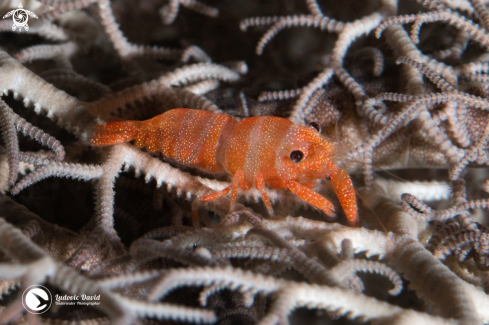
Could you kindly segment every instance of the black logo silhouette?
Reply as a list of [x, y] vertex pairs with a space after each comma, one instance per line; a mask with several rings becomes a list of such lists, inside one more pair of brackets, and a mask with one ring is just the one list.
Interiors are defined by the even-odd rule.
[[47, 305], [49, 302], [49, 300], [46, 300], [41, 297], [35, 293], [33, 291], [33, 295], [39, 300], [39, 305], [36, 307], [38, 308], [42, 306]]
[[52, 303], [52, 298], [51, 294], [48, 289], [43, 286], [39, 285], [34, 285], [27, 288], [24, 292], [22, 298], [23, 305], [26, 310], [31, 313], [36, 314], [41, 314], [47, 311], [50, 307]]

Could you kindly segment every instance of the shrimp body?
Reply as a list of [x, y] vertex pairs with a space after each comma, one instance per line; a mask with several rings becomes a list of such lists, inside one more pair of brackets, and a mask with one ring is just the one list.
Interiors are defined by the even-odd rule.
[[227, 115], [210, 113], [206, 111], [179, 108], [171, 110], [146, 121], [111, 121], [103, 125], [99, 125], [89, 140], [93, 146], [102, 146], [134, 140], [134, 144], [151, 152], [160, 152], [165, 156], [182, 164], [211, 173], [225, 172], [233, 176], [230, 186], [221, 191], [200, 197], [193, 204], [194, 223], [197, 223], [197, 214], [198, 202], [207, 202], [231, 193], [231, 210], [236, 200], [238, 188], [249, 190], [253, 185], [258, 189], [269, 212], [273, 212], [265, 187], [290, 190], [303, 200], [320, 209], [329, 216], [334, 215], [334, 207], [332, 203], [312, 189], [316, 180], [327, 177], [331, 178], [333, 188], [347, 217], [350, 225], [358, 225], [357, 206], [353, 186], [347, 173], [332, 162], [336, 152], [336, 146], [326, 140], [314, 127], [297, 125], [286, 119], [270, 116], [247, 118], [239, 121]]

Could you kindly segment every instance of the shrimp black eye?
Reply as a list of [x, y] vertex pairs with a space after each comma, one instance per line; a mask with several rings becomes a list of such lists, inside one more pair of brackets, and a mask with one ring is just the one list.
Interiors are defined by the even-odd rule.
[[292, 151], [290, 155], [290, 159], [295, 163], [297, 163], [301, 161], [303, 159], [304, 155], [302, 151], [296, 150], [294, 151]]
[[310, 126], [317, 130], [320, 134], [321, 133], [321, 129], [318, 123], [313, 121], [313, 122], [308, 123], [308, 126]]

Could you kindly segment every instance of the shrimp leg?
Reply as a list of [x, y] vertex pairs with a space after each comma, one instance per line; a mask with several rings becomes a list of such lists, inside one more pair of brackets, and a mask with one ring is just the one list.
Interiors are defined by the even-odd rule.
[[237, 195], [238, 185], [242, 188], [244, 187], [244, 172], [240, 169], [234, 176], [232, 180], [231, 185], [227, 187], [220, 191], [199, 197], [193, 201], [192, 206], [192, 221], [195, 228], [199, 228], [198, 208], [200, 203], [205, 203], [217, 199], [226, 195], [231, 191], [230, 208], [230, 212], [234, 210], [234, 206], [236, 201]]
[[340, 168], [333, 168], [330, 176], [332, 185], [334, 190], [345, 213], [349, 223], [352, 226], [358, 226], [359, 220], [358, 216], [356, 199], [355, 195], [355, 191], [353, 187], [352, 182], [350, 178], [345, 170]]
[[255, 186], [260, 193], [263, 201], [271, 217], [274, 213], [267, 193], [265, 187], [265, 183], [262, 172], [257, 172], [259, 173], [256, 173], [254, 178]]
[[283, 181], [285, 187], [304, 201], [321, 210], [327, 215], [333, 217], [335, 209], [333, 204], [328, 200], [310, 188], [302, 185], [294, 181], [288, 180]]

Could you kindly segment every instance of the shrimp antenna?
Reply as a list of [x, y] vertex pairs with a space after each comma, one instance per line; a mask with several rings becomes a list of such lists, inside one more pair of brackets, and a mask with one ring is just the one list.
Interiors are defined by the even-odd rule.
[[[398, 176], [391, 172], [381, 167], [375, 166], [374, 167], [383, 172], [387, 174], [393, 178], [398, 180], [402, 182], [408, 182], [407, 180], [402, 178], [403, 177]], [[345, 160], [349, 160], [350, 162], [354, 162], [363, 165], [369, 165], [369, 163], [365, 163], [365, 162], [358, 160], [354, 158], [348, 158]]]
[[377, 220], [382, 228], [385, 232], [385, 233], [389, 233], [388, 232], [385, 226], [378, 215], [376, 213], [367, 203], [367, 201], [355, 188], [354, 190], [356, 194], [360, 199], [365, 207], [369, 210], [370, 210]]

